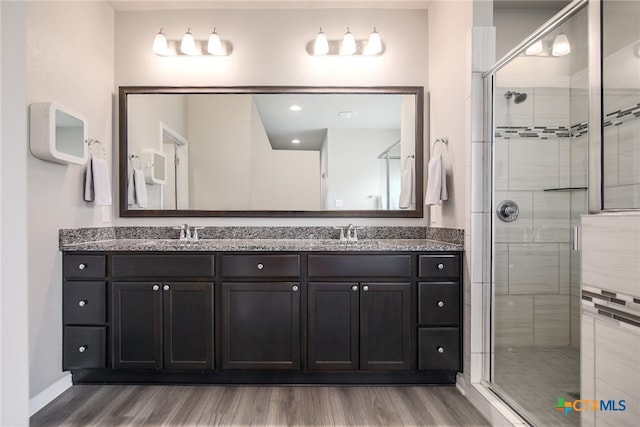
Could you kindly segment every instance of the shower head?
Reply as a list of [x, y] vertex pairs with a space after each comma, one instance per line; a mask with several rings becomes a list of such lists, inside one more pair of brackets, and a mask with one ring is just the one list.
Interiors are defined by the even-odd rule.
[[519, 104], [523, 102], [527, 99], [527, 94], [525, 93], [520, 93], [513, 91], [507, 91], [504, 96], [507, 101], [508, 99], [508, 101], [512, 99], [512, 97], [514, 98], [514, 102], [515, 104]]

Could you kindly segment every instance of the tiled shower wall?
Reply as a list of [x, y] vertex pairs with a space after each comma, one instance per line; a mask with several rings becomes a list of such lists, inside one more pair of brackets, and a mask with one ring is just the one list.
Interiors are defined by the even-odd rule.
[[[495, 100], [495, 190], [494, 207], [504, 199], [514, 200], [519, 206], [520, 214], [516, 221], [510, 223], [502, 222], [494, 215], [495, 243], [495, 347], [516, 346], [579, 346], [579, 254], [571, 251], [571, 226], [579, 224], [580, 214], [586, 212], [587, 161], [586, 110], [580, 111], [580, 98], [587, 93], [579, 89], [582, 78], [566, 78], [566, 87], [500, 87], [496, 89]], [[519, 104], [504, 99], [503, 94], [509, 90], [528, 93], [527, 100]]]

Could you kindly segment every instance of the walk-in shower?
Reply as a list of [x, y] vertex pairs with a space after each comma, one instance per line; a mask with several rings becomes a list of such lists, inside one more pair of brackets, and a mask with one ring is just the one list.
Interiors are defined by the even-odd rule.
[[534, 426], [578, 426], [580, 421], [579, 413], [567, 416], [553, 409], [559, 399], [570, 401], [579, 399], [580, 385], [580, 253], [572, 249], [572, 227], [579, 224], [580, 215], [587, 212], [588, 63], [587, 44], [580, 42], [587, 39], [587, 12], [585, 8], [553, 22], [531, 44], [541, 41], [543, 46], [550, 46], [557, 35], [563, 33], [573, 45], [570, 53], [563, 56], [526, 55], [526, 46], [487, 77], [492, 83], [493, 105], [492, 288], [492, 361], [489, 381], [491, 389]]

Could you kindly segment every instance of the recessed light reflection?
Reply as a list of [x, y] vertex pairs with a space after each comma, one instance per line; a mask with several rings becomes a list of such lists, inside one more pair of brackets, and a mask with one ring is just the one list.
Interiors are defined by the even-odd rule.
[[302, 109], [301, 106], [297, 105], [292, 105], [288, 108], [292, 111], [300, 111]]
[[294, 144], [299, 144], [301, 141], [298, 139], [294, 139], [290, 142]]

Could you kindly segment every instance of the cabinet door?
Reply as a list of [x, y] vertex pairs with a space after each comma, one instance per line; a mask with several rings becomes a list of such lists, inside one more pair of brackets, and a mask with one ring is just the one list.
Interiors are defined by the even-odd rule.
[[332, 283], [310, 282], [308, 289], [308, 320], [309, 324], [308, 339], [308, 360], [310, 369], [347, 370], [358, 370], [359, 354], [359, 321], [358, 317], [359, 309], [359, 283]]
[[206, 370], [213, 369], [213, 284], [208, 282], [191, 283], [179, 282], [163, 283], [164, 363], [164, 368], [170, 370]]
[[411, 332], [410, 328], [411, 314], [411, 283], [362, 283], [360, 294], [360, 368], [372, 370], [410, 370]]
[[162, 297], [161, 284], [153, 283], [113, 282], [112, 287], [112, 340], [113, 356], [112, 361], [114, 369], [162, 369]]
[[222, 364], [223, 369], [300, 369], [300, 282], [222, 282], [222, 344], [223, 349]]

